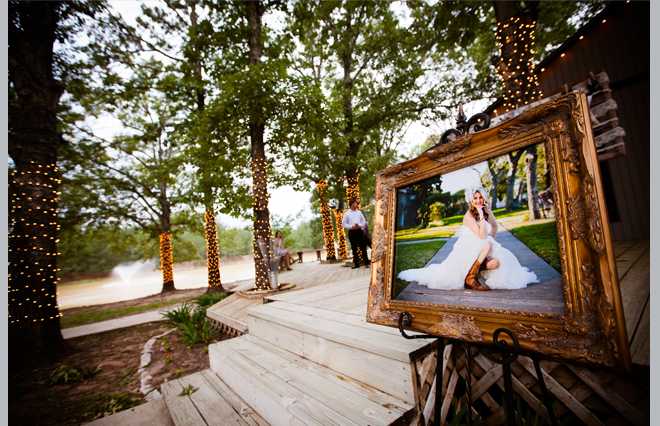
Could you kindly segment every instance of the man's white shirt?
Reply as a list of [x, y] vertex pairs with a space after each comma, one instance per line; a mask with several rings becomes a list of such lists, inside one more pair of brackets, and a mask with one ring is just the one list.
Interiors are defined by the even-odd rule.
[[350, 209], [345, 212], [343, 217], [342, 226], [347, 229], [351, 229], [356, 224], [362, 227], [366, 224], [366, 220], [363, 215], [361, 211], [357, 209], [355, 210], [350, 210]]

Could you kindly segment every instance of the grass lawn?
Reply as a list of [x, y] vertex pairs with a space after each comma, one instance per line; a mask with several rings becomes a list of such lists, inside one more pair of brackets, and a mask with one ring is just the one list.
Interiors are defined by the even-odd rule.
[[397, 279], [396, 278], [401, 271], [412, 269], [416, 269], [424, 267], [428, 262], [447, 241], [433, 241], [414, 244], [407, 244], [395, 246], [395, 252], [394, 288], [394, 293], [392, 298], [396, 298], [398, 295], [409, 283], [405, 281]]
[[189, 297], [183, 297], [185, 298], [157, 301], [141, 306], [134, 306], [116, 309], [109, 309], [93, 312], [83, 312], [68, 314], [65, 311], [61, 321], [61, 327], [65, 328], [103, 321], [109, 319], [116, 318], [131, 313], [138, 313], [153, 310], [180, 303], [192, 299]]
[[561, 274], [561, 267], [556, 226], [556, 221], [542, 223], [525, 222], [515, 227], [508, 228], [510, 232], [524, 244]]

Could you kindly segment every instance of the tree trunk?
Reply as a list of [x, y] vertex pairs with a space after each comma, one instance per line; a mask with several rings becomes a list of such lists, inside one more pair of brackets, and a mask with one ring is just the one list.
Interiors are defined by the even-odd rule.
[[[254, 97], [250, 99], [250, 120], [249, 129], [250, 133], [252, 162], [251, 164], [254, 202], [253, 206], [254, 214], [253, 234], [254, 233], [253, 247], [255, 267], [255, 290], [261, 290], [270, 289], [270, 282], [268, 274], [268, 264], [271, 255], [270, 250], [271, 232], [268, 205], [267, 178], [266, 170], [267, 168], [264, 145], [264, 131], [265, 125], [262, 105], [259, 96], [259, 89], [254, 89]], [[249, 63], [254, 66], [260, 63], [262, 53], [260, 37], [261, 25], [261, 6], [259, 0], [247, 1], [247, 8], [249, 32]], [[259, 239], [263, 242], [266, 252], [264, 257], [258, 245]]]
[[164, 293], [175, 290], [173, 276], [173, 264], [171, 238], [171, 231], [167, 230], [168, 231], [162, 231], [159, 236], [160, 246], [160, 254], [161, 268], [163, 280], [163, 285], [161, 293]]
[[507, 176], [507, 185], [506, 202], [505, 211], [508, 212], [514, 210], [514, 189], [517, 169], [519, 161], [524, 151], [522, 149], [514, 153], [512, 152], [508, 153], [508, 158], [509, 168]]
[[[159, 182], [160, 195], [159, 200], [161, 209], [159, 242], [160, 240], [160, 251], [161, 267], [163, 279], [163, 285], [161, 293], [164, 293], [175, 290], [173, 275], [173, 261], [171, 239], [171, 225], [170, 221], [171, 213], [171, 205], [167, 197], [167, 181], [164, 179]], [[158, 146], [161, 151], [161, 159], [162, 157], [162, 146]]]
[[491, 203], [490, 207], [492, 211], [496, 209], [497, 195], [497, 187], [499, 183], [500, 171], [496, 171], [493, 165], [492, 159], [487, 161], [488, 170], [490, 174], [491, 178], [491, 182], [492, 184], [490, 198], [491, 196]]
[[516, 198], [518, 202], [519, 206], [523, 206], [522, 205], [523, 187], [527, 188], [526, 187], [526, 181], [522, 179], [521, 179], [519, 183], [517, 193]]
[[[354, 133], [354, 121], [352, 100], [354, 96], [352, 92], [354, 85], [351, 74], [352, 60], [352, 50], [351, 46], [353, 42], [351, 38], [357, 38], [358, 34], [353, 35], [352, 30], [352, 14], [348, 12], [346, 23], [346, 33], [350, 40], [344, 40], [346, 47], [343, 53], [342, 62], [343, 74], [343, 104], [346, 123], [344, 130], [344, 135], [348, 143], [348, 147], [346, 153], [346, 160], [345, 177], [347, 181], [347, 199], [354, 198], [360, 203], [359, 185], [359, 174], [355, 162], [362, 143], [362, 139], [356, 139]], [[358, 22], [357, 28], [360, 27]]]
[[529, 216], [530, 220], [540, 219], [541, 217], [539, 206], [537, 176], [537, 151], [536, 144], [528, 148], [526, 152], [526, 163], [527, 185]]
[[326, 260], [336, 260], [335, 249], [335, 245], [333, 231], [331, 212], [327, 198], [326, 190], [327, 186], [327, 182], [323, 179], [320, 179], [316, 184], [319, 195], [319, 199], [321, 212], [324, 237], [324, 241], [326, 248]]
[[207, 252], [207, 264], [208, 286], [206, 293], [224, 293], [221, 281], [219, 266], [218, 239], [217, 238], [217, 226], [212, 206], [205, 211], [205, 232]]
[[57, 133], [56, 111], [64, 86], [52, 76], [53, 45], [60, 15], [61, 2], [10, 3], [10, 11], [17, 20], [9, 19], [9, 79], [18, 95], [19, 120], [14, 137], [9, 140], [9, 152], [15, 164], [15, 171], [10, 180], [12, 224], [9, 230], [8, 301], [9, 338], [8, 343], [9, 365], [12, 370], [22, 368], [34, 361], [51, 362], [70, 350], [61, 334], [59, 309], [56, 298], [57, 270], [57, 236], [59, 228], [56, 204], [60, 180], [57, 174], [58, 147], [62, 138]]
[[493, 64], [504, 83], [505, 92], [504, 97], [506, 111], [513, 110], [525, 105], [540, 96], [537, 79], [533, 72], [531, 63], [533, 44], [532, 36], [538, 16], [538, 2], [524, 2], [527, 8], [523, 9], [520, 1], [499, 1], [492, 1], [497, 21], [497, 39], [501, 46], [500, 56], [492, 59]]
[[343, 217], [343, 203], [340, 200], [339, 207], [334, 209], [336, 225], [337, 230], [338, 250], [338, 254], [340, 259], [344, 259], [348, 258], [348, 252], [347, 254], [345, 235], [344, 229], [342, 225]]

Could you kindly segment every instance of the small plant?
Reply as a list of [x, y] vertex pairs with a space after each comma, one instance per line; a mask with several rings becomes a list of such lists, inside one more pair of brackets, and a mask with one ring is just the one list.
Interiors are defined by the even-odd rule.
[[165, 353], [164, 355], [165, 359], [165, 363], [168, 364], [172, 361], [173, 357], [173, 353]]
[[193, 313], [193, 308], [188, 302], [184, 302], [179, 308], [164, 312], [162, 316], [168, 320], [168, 322], [175, 326], [179, 326], [180, 324], [185, 323], [189, 321]]
[[205, 312], [208, 307], [212, 306], [217, 303], [229, 296], [229, 292], [222, 293], [210, 292], [212, 293], [207, 293], [200, 296], [194, 299], [195, 304], [198, 306], [198, 310], [202, 310]]
[[93, 370], [88, 369], [86, 370], [76, 366], [61, 365], [53, 370], [49, 375], [48, 386], [53, 386], [59, 384], [71, 383], [78, 381], [85, 381], [94, 377], [102, 371], [102, 363]]
[[94, 401], [94, 403], [84, 415], [92, 421], [102, 417], [106, 417], [117, 412], [140, 405], [141, 394], [138, 392], [112, 393], [114, 394], [104, 393], [91, 397], [84, 397], [84, 399]]
[[198, 390], [198, 388], [194, 388], [190, 383], [187, 388], [183, 388], [182, 392], [178, 395], [181, 396], [189, 396], [191, 395]]
[[118, 386], [124, 386], [130, 383], [135, 380], [136, 380], [137, 377], [137, 373], [131, 376], [129, 376], [133, 369], [129, 367], [127, 370], [122, 373], [122, 377], [124, 377], [123, 379], [118, 382]]
[[209, 349], [208, 346], [206, 346], [205, 345], [204, 350], [207, 355], [209, 353]]
[[185, 372], [185, 368], [181, 367], [182, 368], [174, 369], [173, 367], [171, 375], [177, 376], [180, 375], [184, 370]]

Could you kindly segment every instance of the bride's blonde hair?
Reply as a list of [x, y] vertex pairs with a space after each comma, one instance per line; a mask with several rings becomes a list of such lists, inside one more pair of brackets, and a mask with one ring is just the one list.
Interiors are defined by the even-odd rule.
[[[473, 203], [474, 193], [479, 192], [484, 200], [484, 204], [486, 207], [489, 203], [489, 197], [487, 191], [482, 187], [476, 186], [472, 186], [465, 189], [465, 198], [469, 206], [469, 210], [477, 221], [479, 217], [478, 211], [476, 207]], [[488, 213], [484, 212], [484, 218], [488, 221]]]

